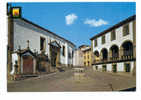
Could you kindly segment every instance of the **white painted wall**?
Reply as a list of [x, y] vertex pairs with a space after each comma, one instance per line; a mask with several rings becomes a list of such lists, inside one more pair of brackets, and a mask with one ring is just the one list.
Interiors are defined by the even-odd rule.
[[[124, 63], [126, 62], [119, 62], [121, 63], [117, 63], [117, 72], [125, 72], [124, 69]], [[102, 64], [100, 65], [93, 65], [93, 70], [96, 70], [96, 66], [98, 66], [98, 71], [101, 71], [102, 69]], [[108, 73], [109, 72], [112, 72], [112, 64], [106, 64], [107, 68]], [[131, 69], [130, 73], [131, 71], [132, 73], [134, 65], [134, 61], [130, 61]]]
[[116, 40], [111, 41], [111, 32], [106, 33], [105, 36], [105, 44], [100, 43], [103, 42], [101, 40], [102, 36], [98, 37], [97, 40], [97, 45], [95, 48], [94, 43], [95, 42], [93, 39], [93, 52], [97, 50], [97, 52], [98, 50], [100, 54], [100, 52], [103, 48], [107, 48], [108, 52], [110, 48], [110, 47], [115, 44], [120, 48], [120, 47], [124, 41], [125, 42], [127, 40], [133, 41], [133, 21], [129, 22], [129, 35], [123, 36], [123, 31], [122, 33], [123, 27], [124, 26], [118, 27], [120, 28], [115, 29], [116, 35]]
[[84, 65], [83, 61], [84, 63], [83, 58], [83, 52], [79, 49], [78, 49], [74, 51], [74, 59], [73, 57], [74, 66], [84, 66]]
[[[98, 37], [97, 40], [97, 45], [95, 48], [94, 43], [95, 45], [94, 41], [95, 42], [93, 39], [93, 52], [98, 51], [100, 55], [101, 50], [104, 48], [106, 48], [108, 51], [109, 53], [109, 49], [110, 49], [113, 44], [114, 46], [114, 44], [118, 46], [120, 50], [121, 45], [126, 41], [129, 40], [133, 42], [133, 21], [132, 21], [130, 22], [129, 23], [129, 34], [125, 36], [123, 36], [123, 32], [122, 29], [123, 31], [123, 26], [119, 27], [120, 28], [115, 29], [116, 35], [116, 40], [111, 41], [111, 32], [106, 33], [105, 36], [105, 44], [100, 43], [102, 42], [101, 40], [102, 36]], [[119, 72], [123, 72], [124, 70], [124, 62], [120, 62], [122, 63], [117, 63], [117, 71]], [[112, 71], [112, 64], [106, 64], [107, 66], [107, 71]], [[98, 70], [101, 70], [102, 66], [103, 65], [93, 65], [93, 69], [95, 70], [95, 66], [98, 66]], [[130, 61], [131, 65], [131, 71], [132, 71], [134, 66], [134, 62], [132, 61]]]
[[111, 72], [112, 70], [112, 64], [107, 64], [107, 71]]
[[25, 49], [27, 46], [27, 40], [31, 41], [30, 42], [30, 48], [33, 52], [35, 48], [37, 52], [38, 50], [38, 53], [42, 52], [40, 50], [40, 37], [44, 37], [46, 40], [46, 55], [47, 53], [50, 58], [49, 48], [50, 48], [48, 44], [49, 42], [50, 44], [50, 40], [52, 41], [56, 40], [61, 46], [61, 47], [65, 46], [66, 50], [65, 49], [66, 53], [66, 54], [65, 58], [62, 54], [62, 47], [61, 50], [60, 61], [62, 64], [66, 64], [71, 63], [72, 65], [72, 59], [68, 59], [68, 50], [70, 47], [70, 51], [71, 53], [73, 49], [74, 51], [75, 46], [74, 46], [70, 43], [50, 33], [40, 29], [20, 19], [14, 19], [14, 51], [16, 51], [19, 47], [20, 44], [21, 48], [21, 49]]

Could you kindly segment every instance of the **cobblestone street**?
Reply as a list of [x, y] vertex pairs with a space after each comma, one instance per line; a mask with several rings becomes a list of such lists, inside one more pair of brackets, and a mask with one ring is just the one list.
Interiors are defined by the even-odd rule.
[[84, 72], [86, 73], [85, 78], [84, 78], [79, 81], [78, 81], [74, 79], [73, 70], [71, 69], [64, 72], [58, 72], [46, 75], [41, 75], [40, 77], [36, 77], [23, 80], [19, 81], [13, 81], [8, 83], [8, 91], [11, 92], [48, 92], [56, 92], [61, 91], [63, 92], [80, 91], [84, 92], [89, 91], [116, 91], [128, 88], [135, 87], [136, 87], [136, 78], [130, 75], [123, 75], [110, 73], [102, 72], [98, 72], [94, 71], [90, 68], [89, 68]]

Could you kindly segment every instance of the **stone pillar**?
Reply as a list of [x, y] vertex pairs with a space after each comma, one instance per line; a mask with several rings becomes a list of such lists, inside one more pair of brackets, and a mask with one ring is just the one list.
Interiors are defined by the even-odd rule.
[[66, 42], [65, 47], [65, 63], [67, 67], [68, 64], [68, 44]]
[[100, 60], [102, 60], [103, 56], [101, 51], [100, 54]]
[[110, 50], [109, 49], [108, 56], [108, 60], [111, 60], [112, 55], [112, 51]]
[[123, 55], [123, 49], [124, 48], [120, 47], [119, 52], [119, 58], [121, 59]]

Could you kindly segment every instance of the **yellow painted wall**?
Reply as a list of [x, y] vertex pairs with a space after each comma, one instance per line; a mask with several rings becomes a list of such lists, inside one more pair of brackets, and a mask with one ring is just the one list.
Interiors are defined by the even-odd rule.
[[[83, 64], [84, 62], [84, 66], [91, 66], [92, 65], [92, 61], [91, 50], [87, 50], [89, 51], [85, 51], [83, 54], [84, 60]], [[88, 64], [88, 62], [89, 62], [89, 63]]]

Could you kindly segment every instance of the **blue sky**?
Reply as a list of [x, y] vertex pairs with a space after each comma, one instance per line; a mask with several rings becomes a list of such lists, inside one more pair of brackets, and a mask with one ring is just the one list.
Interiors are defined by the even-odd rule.
[[52, 3], [47, 2], [45, 3], [12, 3], [12, 6], [21, 6], [22, 8], [22, 16], [27, 19], [51, 31], [65, 38], [74, 43], [77, 47], [84, 44], [89, 45], [90, 45], [90, 38], [99, 33], [119, 22], [135, 14], [136, 14], [136, 6], [135, 2], [80, 2], [76, 2], [65, 3], [60, 2]]

